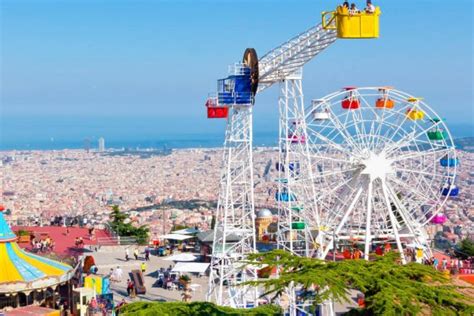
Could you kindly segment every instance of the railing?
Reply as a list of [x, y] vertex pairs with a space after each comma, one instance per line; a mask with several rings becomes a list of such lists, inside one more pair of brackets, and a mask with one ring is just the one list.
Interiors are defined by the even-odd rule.
[[[336, 13], [335, 11], [332, 11], [328, 12], [322, 12], [322, 25], [323, 29], [336, 29], [336, 21], [335, 23], [336, 17]], [[329, 15], [330, 14], [329, 18], [328, 20], [326, 16]]]
[[97, 240], [97, 244], [100, 246], [113, 246], [128, 245], [132, 245], [137, 244], [137, 238], [132, 236], [126, 236], [128, 237], [122, 236], [115, 236], [111, 237], [98, 237]]

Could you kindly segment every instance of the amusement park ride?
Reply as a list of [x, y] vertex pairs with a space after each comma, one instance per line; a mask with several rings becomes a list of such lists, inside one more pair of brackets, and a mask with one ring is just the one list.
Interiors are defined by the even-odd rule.
[[[362, 88], [349, 87], [313, 101], [307, 108], [304, 104], [302, 86], [302, 67], [339, 38], [344, 39], [378, 38], [380, 8], [371, 13], [349, 14], [346, 8], [338, 7], [336, 11], [322, 13], [322, 23], [298, 35], [269, 52], [259, 59], [254, 48], [245, 50], [243, 62], [233, 66], [229, 77], [219, 80], [217, 96], [209, 98], [206, 103], [208, 118], [227, 118], [222, 172], [213, 241], [208, 299], [222, 305], [244, 308], [258, 305], [258, 287], [242, 286], [243, 282], [257, 279], [256, 267], [243, 267], [242, 262], [248, 254], [257, 252], [256, 245], [252, 142], [252, 111], [256, 94], [278, 83], [281, 87], [278, 101], [280, 117], [278, 175], [275, 195], [278, 211], [277, 247], [299, 256], [325, 258], [336, 243], [349, 246], [363, 243], [364, 257], [368, 260], [371, 247], [378, 243], [395, 242], [404, 263], [404, 247], [422, 248], [428, 256], [429, 248], [423, 226], [426, 222], [441, 223], [446, 216], [437, 213], [448, 197], [457, 195], [460, 191], [455, 185], [456, 168], [459, 163], [450, 134], [443, 120], [420, 99], [388, 87]], [[300, 309], [295, 299], [295, 288], [286, 292], [290, 316]]]

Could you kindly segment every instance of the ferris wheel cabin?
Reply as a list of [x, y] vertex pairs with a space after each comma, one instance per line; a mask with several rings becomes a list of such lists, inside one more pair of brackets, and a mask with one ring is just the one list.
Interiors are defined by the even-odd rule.
[[454, 184], [448, 183], [448, 184], [444, 186], [441, 190], [442, 195], [444, 196], [455, 197], [459, 195], [459, 188]]
[[343, 39], [354, 39], [375, 38], [379, 38], [379, 18], [381, 11], [379, 7], [375, 7], [375, 12], [371, 13], [363, 11], [359, 12], [353, 12], [347, 8], [339, 5], [335, 11], [327, 12], [322, 12], [322, 25], [324, 29], [332, 29], [337, 31], [337, 37]]
[[357, 87], [346, 87], [343, 89], [347, 91], [347, 95], [341, 103], [342, 108], [350, 110], [359, 109], [360, 105], [360, 101], [359, 100], [356, 96], [354, 92], [355, 88]]
[[450, 158], [447, 155], [440, 159], [440, 165], [443, 167], [455, 167], [459, 165], [459, 159], [457, 158]]
[[433, 224], [437, 224], [440, 225], [444, 224], [447, 220], [447, 216], [446, 215], [441, 213], [442, 214], [438, 214], [433, 217], [430, 222]]
[[323, 104], [324, 100], [322, 99], [314, 99], [311, 101], [311, 105], [313, 110], [313, 119], [317, 121], [321, 121], [328, 120], [330, 119], [330, 115], [328, 110], [326, 109], [318, 109], [318, 108], [322, 102]]
[[395, 104], [395, 102], [391, 99], [390, 99], [388, 94], [389, 92], [392, 88], [390, 87], [383, 87], [378, 89], [381, 94], [380, 99], [379, 97], [376, 101], [376, 108], [379, 109], [393, 109]]

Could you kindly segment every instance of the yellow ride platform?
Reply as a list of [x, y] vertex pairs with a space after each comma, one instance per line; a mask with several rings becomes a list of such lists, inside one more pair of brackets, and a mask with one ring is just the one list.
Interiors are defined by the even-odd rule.
[[367, 13], [363, 11], [360, 13], [352, 13], [345, 7], [339, 6], [335, 11], [325, 12], [322, 13], [322, 25], [324, 29], [333, 29], [337, 30], [337, 37], [344, 39], [352, 39], [375, 38], [379, 38], [379, 17], [381, 13], [379, 6], [376, 8], [374, 13]]

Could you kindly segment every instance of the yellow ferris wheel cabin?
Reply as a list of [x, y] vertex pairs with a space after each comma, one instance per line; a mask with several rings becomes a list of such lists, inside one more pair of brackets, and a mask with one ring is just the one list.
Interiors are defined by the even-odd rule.
[[333, 29], [337, 30], [337, 37], [345, 39], [379, 38], [379, 17], [381, 13], [380, 8], [376, 7], [373, 13], [362, 11], [353, 11], [343, 6], [338, 6], [335, 11], [326, 12], [322, 12], [322, 25], [324, 29]]

